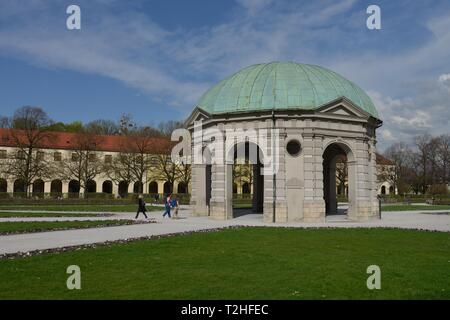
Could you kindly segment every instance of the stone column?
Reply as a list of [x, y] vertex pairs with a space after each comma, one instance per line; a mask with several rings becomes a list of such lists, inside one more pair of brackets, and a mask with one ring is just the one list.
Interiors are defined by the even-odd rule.
[[14, 181], [12, 180], [7, 180], [7, 193], [12, 194], [13, 194], [14, 188]]
[[322, 137], [317, 136], [310, 132], [303, 133], [304, 170], [305, 183], [304, 212], [304, 222], [325, 222], [325, 206], [323, 188], [323, 144]]
[[228, 163], [225, 158], [225, 141], [220, 141], [221, 145], [214, 150], [214, 159], [211, 165], [211, 188], [210, 211], [210, 217], [223, 220], [233, 218], [232, 199], [232, 169], [233, 163]]
[[46, 194], [50, 194], [51, 190], [51, 181], [44, 181], [44, 193]]
[[[273, 174], [268, 174], [264, 175], [264, 197], [263, 220], [265, 222], [288, 222], [286, 194], [285, 157], [285, 148], [284, 133], [280, 130], [279, 135], [274, 137], [277, 139], [276, 143], [272, 144], [272, 135], [267, 139], [270, 146], [269, 150], [265, 151], [275, 165], [271, 167], [274, 169]], [[278, 127], [282, 126], [281, 120], [277, 120], [276, 125]]]
[[117, 184], [113, 182], [112, 185], [112, 194], [115, 196], [113, 197], [117, 197], [119, 193], [118, 190], [118, 184]]
[[68, 194], [69, 190], [69, 182], [67, 181], [62, 181], [62, 193], [64, 194]]
[[348, 181], [348, 207], [347, 216], [349, 220], [356, 220], [357, 218], [357, 209], [358, 211], [357, 204], [358, 202], [356, 197], [357, 179], [356, 180], [357, 172], [357, 162], [354, 160], [347, 159]]
[[337, 214], [337, 209], [336, 188], [336, 159], [333, 159], [330, 163], [328, 167], [328, 178], [327, 176], [328, 182], [328, 190], [329, 208], [329, 212], [325, 212], [331, 214]]
[[191, 197], [191, 201], [190, 203], [193, 209], [193, 215], [198, 216], [208, 216], [208, 209], [206, 201], [206, 183], [207, 185], [206, 176], [206, 164], [194, 164], [192, 167], [192, 177], [191, 182], [192, 188]]

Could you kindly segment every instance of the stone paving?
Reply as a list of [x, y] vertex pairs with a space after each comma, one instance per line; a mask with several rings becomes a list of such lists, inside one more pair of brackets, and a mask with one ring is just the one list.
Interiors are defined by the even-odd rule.
[[[321, 228], [325, 227], [348, 228], [362, 227], [366, 228], [381, 227], [425, 230], [450, 232], [450, 210], [428, 211], [420, 212], [416, 211], [384, 212], [381, 220], [376, 220], [364, 222], [354, 222], [346, 221], [344, 217], [335, 216], [329, 217], [325, 223], [309, 223], [295, 222], [271, 224], [262, 222], [262, 216], [257, 214], [248, 214], [227, 221], [215, 220], [205, 217], [192, 217], [189, 208], [185, 207], [180, 210], [180, 219], [174, 219], [162, 218], [162, 212], [148, 212], [149, 217], [154, 218], [158, 223], [138, 225], [131, 225], [101, 228], [70, 230], [0, 236], [0, 254], [32, 251], [96, 243], [151, 236], [219, 228], [238, 225], [248, 226], [288, 227], [311, 228]], [[113, 213], [112, 217], [94, 217], [28, 218], [1, 218], [0, 221], [52, 221], [85, 220], [126, 219], [134, 218], [135, 213]]]

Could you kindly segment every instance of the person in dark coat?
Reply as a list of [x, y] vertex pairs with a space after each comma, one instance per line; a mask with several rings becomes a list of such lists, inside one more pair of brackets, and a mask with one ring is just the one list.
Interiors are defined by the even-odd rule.
[[140, 212], [142, 212], [145, 217], [145, 219], [149, 219], [148, 218], [146, 214], [145, 202], [144, 201], [142, 195], [139, 195], [138, 202], [138, 208], [137, 213], [135, 219], [137, 219], [139, 215]]

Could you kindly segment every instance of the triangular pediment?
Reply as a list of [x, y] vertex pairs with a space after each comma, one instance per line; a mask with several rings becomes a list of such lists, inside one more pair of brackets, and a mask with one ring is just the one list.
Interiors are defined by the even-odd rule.
[[345, 98], [341, 98], [331, 102], [317, 109], [317, 113], [325, 115], [340, 117], [362, 118], [367, 119], [371, 115], [354, 104], [349, 100]]
[[196, 121], [203, 121], [207, 120], [211, 117], [209, 113], [198, 107], [196, 107], [188, 118], [185, 123], [186, 126], [190, 126], [191, 125]]

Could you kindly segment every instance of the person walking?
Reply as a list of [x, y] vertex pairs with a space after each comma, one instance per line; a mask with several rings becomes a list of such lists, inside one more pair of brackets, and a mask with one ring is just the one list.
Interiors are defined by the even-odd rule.
[[174, 210], [174, 214], [173, 218], [176, 219], [178, 219], [179, 203], [177, 199], [175, 198], [173, 198], [171, 202], [172, 206], [172, 207]]
[[163, 219], [167, 214], [170, 219], [171, 217], [171, 212], [170, 214], [171, 208], [171, 194], [169, 193], [166, 198], [165, 201], [165, 211], [163, 215]]
[[138, 208], [137, 213], [135, 219], [139, 218], [138, 217], [140, 212], [142, 212], [145, 217], [145, 219], [149, 219], [148, 218], [146, 214], [145, 202], [144, 201], [142, 195], [139, 195], [138, 200]]

